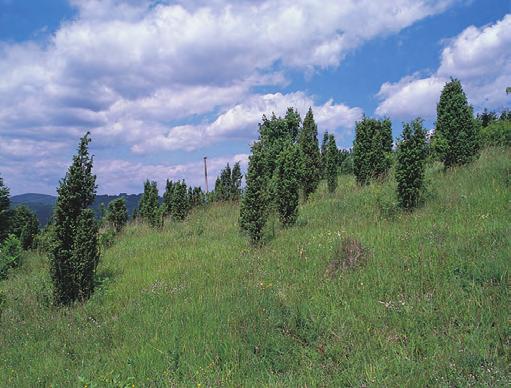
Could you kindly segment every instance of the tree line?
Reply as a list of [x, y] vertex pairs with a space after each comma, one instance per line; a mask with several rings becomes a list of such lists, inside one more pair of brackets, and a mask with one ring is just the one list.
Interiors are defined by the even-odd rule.
[[[321, 180], [325, 180], [328, 192], [335, 193], [339, 174], [353, 174], [358, 185], [378, 184], [390, 177], [391, 170], [397, 182], [396, 199], [401, 208], [410, 212], [424, 201], [426, 163], [430, 160], [440, 160], [446, 169], [468, 163], [477, 158], [480, 147], [490, 145], [511, 145], [511, 112], [505, 111], [499, 114], [485, 110], [475, 117], [459, 80], [453, 79], [444, 86], [437, 107], [436, 127], [432, 134], [426, 132], [420, 117], [404, 124], [401, 135], [394, 144], [391, 119], [377, 119], [364, 116], [355, 126], [355, 137], [352, 150], [338, 149], [334, 135], [325, 131], [320, 146], [318, 140], [318, 129], [311, 107], [302, 121], [297, 109], [289, 107], [284, 117], [263, 115], [258, 131], [258, 138], [252, 145], [243, 189], [240, 163], [225, 166], [217, 178], [213, 192], [206, 193], [199, 187], [188, 186], [184, 180], [178, 181], [166, 180], [164, 193], [160, 199], [156, 181], [145, 180], [143, 194], [133, 216], [133, 221], [146, 223], [155, 228], [161, 228], [166, 221], [182, 222], [192, 209], [213, 202], [240, 201], [239, 227], [255, 246], [263, 241], [263, 231], [269, 218], [275, 216], [285, 228], [291, 227], [297, 222], [300, 202], [306, 202], [317, 190]], [[101, 219], [97, 220], [90, 207], [96, 196], [96, 177], [93, 173], [93, 158], [89, 153], [90, 136], [88, 132], [80, 141], [77, 152], [65, 176], [59, 183], [57, 190], [58, 196], [51, 223], [44, 232], [56, 304], [67, 304], [88, 299], [94, 290], [94, 276], [100, 257], [100, 229], [109, 231], [114, 235], [122, 231], [129, 219], [125, 199], [121, 197], [110, 202], [103, 212]], [[11, 210], [9, 202], [9, 191], [0, 176], [0, 278], [5, 276], [8, 269], [18, 264], [22, 249], [31, 249], [38, 238], [39, 225], [34, 214], [24, 205]]]

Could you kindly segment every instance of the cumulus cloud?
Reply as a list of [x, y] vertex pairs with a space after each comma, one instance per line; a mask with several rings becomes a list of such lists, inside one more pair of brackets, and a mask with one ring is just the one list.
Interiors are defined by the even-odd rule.
[[452, 77], [460, 79], [470, 102], [478, 110], [485, 108], [500, 109], [510, 103], [505, 91], [506, 86], [511, 85], [511, 13], [494, 24], [481, 27], [470, 26], [457, 36], [447, 41], [441, 55], [440, 65], [436, 72], [428, 77], [422, 77], [415, 75], [405, 77], [396, 83], [386, 83], [382, 85], [377, 96], [382, 100], [376, 110], [378, 115], [387, 115], [407, 119], [417, 116], [428, 118], [435, 118], [437, 102], [444, 84]]
[[147, 138], [133, 147], [133, 151], [137, 153], [143, 153], [164, 148], [169, 150], [185, 148], [189, 150], [199, 148], [203, 145], [229, 138], [242, 138], [248, 141], [256, 138], [257, 126], [263, 114], [269, 115], [273, 112], [277, 115], [283, 116], [289, 106], [295, 107], [303, 118], [309, 107], [312, 107], [316, 121], [320, 129], [332, 131], [341, 128], [349, 130], [353, 128], [355, 122], [361, 118], [364, 112], [359, 108], [351, 108], [343, 104], [335, 104], [332, 99], [321, 105], [315, 105], [313, 99], [301, 92], [286, 94], [279, 93], [260, 95], [252, 95], [244, 102], [236, 105], [218, 116], [215, 120], [207, 124], [191, 125], [181, 125], [172, 128], [165, 134]]
[[[350, 129], [361, 111], [330, 100], [322, 104], [315, 104], [312, 97], [301, 92], [277, 93], [281, 87], [289, 83], [289, 70], [311, 74], [322, 69], [339, 66], [347, 53], [373, 38], [397, 32], [419, 20], [442, 11], [457, 0], [407, 0], [279, 1], [260, 0], [254, 1], [198, 0], [167, 2], [144, 0], [70, 0], [78, 11], [74, 18], [66, 21], [44, 42], [0, 43], [0, 135], [4, 140], [3, 148], [4, 158], [26, 157], [26, 167], [2, 162], [2, 172], [24, 187], [34, 180], [33, 174], [18, 174], [39, 163], [48, 163], [52, 152], [74, 149], [76, 138], [86, 130], [92, 131], [96, 145], [110, 147], [113, 155], [150, 152], [157, 150], [187, 150], [235, 138], [252, 139], [261, 115], [273, 111], [281, 115], [288, 105], [295, 105], [302, 113], [312, 105], [321, 129]], [[63, 163], [54, 156], [54, 167]], [[52, 176], [54, 186], [61, 172]], [[52, 167], [43, 172], [49, 178]], [[29, 137], [33, 143], [20, 143]], [[264, 86], [267, 94], [259, 92]], [[102, 185], [109, 182], [101, 178]]]

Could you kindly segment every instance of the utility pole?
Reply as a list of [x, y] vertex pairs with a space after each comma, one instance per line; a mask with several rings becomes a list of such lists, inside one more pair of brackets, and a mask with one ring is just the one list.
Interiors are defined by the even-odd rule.
[[209, 192], [208, 187], [208, 183], [207, 166], [207, 156], [205, 156], [204, 159], [204, 167], [205, 185], [206, 193], [208, 193]]

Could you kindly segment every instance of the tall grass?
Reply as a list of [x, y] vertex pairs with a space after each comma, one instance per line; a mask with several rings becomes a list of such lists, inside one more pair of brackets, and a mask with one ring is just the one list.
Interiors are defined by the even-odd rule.
[[[395, 210], [393, 181], [360, 189], [351, 177], [340, 177], [337, 193], [331, 195], [323, 188], [301, 207], [297, 226], [285, 230], [269, 223], [264, 247], [253, 249], [238, 231], [236, 204], [215, 205], [195, 211], [184, 223], [169, 223], [160, 232], [141, 225], [131, 225], [104, 254], [99, 267], [97, 291], [86, 304], [65, 308], [53, 308], [46, 259], [35, 254], [25, 258], [22, 266], [0, 284], [0, 386], [61, 385], [115, 386], [218, 385], [334, 386], [501, 385], [511, 384], [511, 276], [511, 150], [495, 148], [484, 152], [478, 161], [464, 168], [444, 172], [437, 166], [429, 169], [430, 192], [426, 205], [411, 214]], [[339, 271], [334, 278], [324, 275], [341, 241], [348, 237], [361, 243], [367, 256], [359, 267]]]

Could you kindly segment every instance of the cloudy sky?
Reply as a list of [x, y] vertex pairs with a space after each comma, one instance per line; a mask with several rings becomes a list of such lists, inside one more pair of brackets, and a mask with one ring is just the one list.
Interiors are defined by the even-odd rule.
[[202, 184], [202, 157], [208, 155], [211, 180], [226, 162], [246, 161], [250, 142], [257, 137], [257, 125], [263, 113], [283, 114], [287, 106], [295, 106], [302, 114], [312, 106], [320, 131], [335, 131], [339, 146], [351, 147], [355, 122], [365, 114], [371, 116], [391, 116], [396, 137], [403, 121], [422, 116], [430, 128], [434, 124], [436, 101], [443, 85], [451, 76], [460, 78], [476, 112], [485, 107], [499, 110], [511, 106], [511, 99], [504, 91], [511, 83], [511, 0], [236, 0], [181, 0], [173, 1], [127, 0], [0, 0], [0, 173], [13, 194], [36, 192], [54, 194], [59, 179], [64, 176], [81, 134], [91, 130], [99, 193], [140, 192], [146, 178], [159, 181], [184, 178], [191, 184]]

